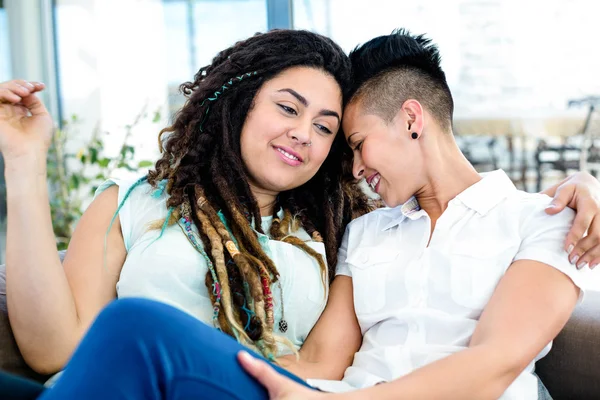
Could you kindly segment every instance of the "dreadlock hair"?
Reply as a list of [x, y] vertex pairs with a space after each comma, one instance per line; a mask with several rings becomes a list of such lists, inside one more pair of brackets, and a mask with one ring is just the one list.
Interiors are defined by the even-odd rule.
[[356, 47], [350, 54], [353, 72], [352, 87], [349, 91], [350, 103], [360, 102], [366, 113], [377, 115], [387, 122], [391, 121], [406, 100], [415, 99], [431, 112], [433, 117], [443, 130], [450, 133], [454, 107], [452, 96], [443, 71], [440, 65], [441, 59], [437, 46], [423, 35], [414, 36], [404, 29], [397, 29], [389, 35], [377, 37], [362, 45]]
[[[263, 250], [251, 225], [253, 219], [255, 230], [262, 233], [260, 211], [250, 188], [241, 155], [240, 138], [242, 128], [257, 93], [264, 83], [291, 67], [304, 66], [321, 70], [332, 76], [343, 90], [349, 87], [351, 73], [349, 60], [341, 48], [328, 38], [308, 31], [274, 30], [239, 42], [217, 54], [210, 64], [200, 69], [192, 81], [181, 84], [180, 89], [187, 98], [185, 105], [176, 115], [173, 125], [162, 130], [159, 136], [159, 145], [162, 155], [148, 175], [147, 182], [154, 187], [163, 188], [170, 195], [166, 203], [170, 213], [162, 227], [174, 224], [181, 218], [196, 226], [209, 267], [206, 277], [206, 285], [215, 306], [215, 319], [219, 328], [244, 344], [255, 347], [271, 360], [277, 349], [277, 342], [286, 342], [273, 333], [273, 303], [270, 285], [280, 277], [276, 266]], [[315, 176], [302, 186], [279, 194], [269, 235], [274, 239], [287, 242], [300, 248], [319, 262], [324, 284], [334, 277], [338, 249], [347, 223], [353, 218], [371, 210], [371, 204], [354, 182], [343, 177], [344, 159], [349, 156], [343, 135], [338, 134], [324, 163]], [[327, 261], [292, 233], [302, 226], [314, 240], [324, 241]], [[283, 219], [277, 218], [277, 211], [281, 207], [284, 211]]]

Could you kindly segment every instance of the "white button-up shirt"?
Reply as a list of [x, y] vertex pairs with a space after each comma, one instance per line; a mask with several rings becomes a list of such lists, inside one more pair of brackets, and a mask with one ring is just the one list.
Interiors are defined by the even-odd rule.
[[[587, 267], [579, 271], [569, 263], [563, 244], [574, 217], [573, 210], [566, 210], [554, 216], [546, 215], [545, 210], [551, 199], [544, 195], [518, 191], [503, 171], [494, 171], [453, 199], [437, 222], [429, 244], [431, 220], [414, 199], [399, 207], [378, 210], [355, 220], [348, 226], [340, 253], [337, 274], [351, 276], [353, 281], [355, 309], [363, 336], [363, 344], [341, 382], [311, 380], [310, 383], [326, 391], [339, 391], [344, 388], [362, 388], [393, 380], [435, 361], [467, 348], [481, 314], [506, 270], [516, 260], [527, 259], [542, 262], [567, 274], [580, 289], [591, 272]], [[533, 361], [505, 392], [502, 399], [536, 399], [538, 386]], [[550, 349], [549, 343], [536, 360], [547, 354]]]

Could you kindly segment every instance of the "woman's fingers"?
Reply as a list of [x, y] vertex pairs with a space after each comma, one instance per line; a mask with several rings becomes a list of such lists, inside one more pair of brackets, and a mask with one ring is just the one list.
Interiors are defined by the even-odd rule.
[[0, 104], [14, 104], [19, 103], [22, 99], [22, 97], [6, 87], [1, 87], [0, 85]]
[[0, 83], [0, 102], [14, 104], [20, 102], [22, 99], [27, 97], [36, 92], [38, 92], [44, 89], [45, 85], [39, 82], [30, 82], [23, 80], [18, 79]]
[[21, 104], [28, 109], [32, 116], [39, 116], [43, 115], [48, 114], [48, 112], [45, 106], [41, 100], [34, 94], [32, 94], [23, 98]]

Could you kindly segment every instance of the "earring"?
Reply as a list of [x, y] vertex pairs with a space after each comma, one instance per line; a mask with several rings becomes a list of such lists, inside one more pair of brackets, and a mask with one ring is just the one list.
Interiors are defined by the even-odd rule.
[[414, 132], [413, 131], [411, 135], [412, 139], [418, 139], [419, 136], [418, 133]]

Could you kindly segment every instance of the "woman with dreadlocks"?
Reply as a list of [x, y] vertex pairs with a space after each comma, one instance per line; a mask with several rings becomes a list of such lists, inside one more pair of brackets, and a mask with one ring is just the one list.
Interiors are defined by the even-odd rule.
[[[144, 297], [143, 307], [157, 310], [166, 319], [147, 327], [149, 333], [178, 327], [172, 340], [182, 342], [193, 355], [194, 342], [208, 331], [204, 324], [214, 326], [270, 360], [297, 351], [323, 311], [344, 228], [354, 214], [368, 211], [368, 201], [353, 183], [342, 181], [343, 135], [336, 135], [340, 126], [344, 92], [350, 77], [350, 63], [341, 48], [328, 38], [305, 31], [280, 30], [254, 36], [219, 53], [208, 66], [201, 68], [194, 80], [180, 87], [188, 99], [170, 127], [163, 129], [159, 138], [162, 156], [148, 175], [134, 182], [108, 181], [80, 220], [62, 266], [56, 254], [46, 187], [45, 159], [53, 124], [43, 104], [34, 96], [44, 85], [17, 80], [2, 84], [1, 150], [5, 158], [8, 193], [7, 293], [12, 328], [25, 360], [38, 372], [53, 373], [63, 367], [100, 311], [115, 298]], [[61, 398], [91, 398], [86, 395], [56, 393]], [[36, 251], [30, 251], [32, 226], [36, 233]], [[138, 313], [138, 323], [150, 322]]]

